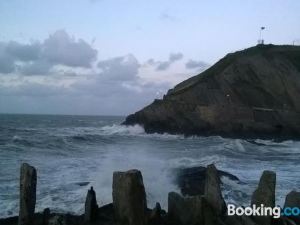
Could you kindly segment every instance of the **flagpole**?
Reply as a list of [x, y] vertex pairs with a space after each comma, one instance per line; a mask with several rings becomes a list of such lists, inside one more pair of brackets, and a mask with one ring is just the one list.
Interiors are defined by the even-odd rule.
[[259, 39], [261, 43], [261, 37], [262, 29], [260, 27], [260, 32]]
[[260, 27], [259, 34], [259, 44], [264, 44], [264, 41], [262, 37], [262, 31], [266, 28], [264, 27]]

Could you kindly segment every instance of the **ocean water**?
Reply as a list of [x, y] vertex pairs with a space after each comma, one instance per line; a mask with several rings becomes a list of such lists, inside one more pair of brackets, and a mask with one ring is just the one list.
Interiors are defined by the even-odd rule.
[[[136, 168], [142, 171], [147, 194], [148, 206], [152, 208], [157, 201], [161, 203], [163, 208], [167, 209], [167, 196], [169, 191], [179, 191], [174, 181], [174, 169], [178, 168], [205, 165], [215, 163], [218, 168], [229, 172], [239, 177], [242, 182], [236, 182], [223, 178], [223, 191], [226, 201], [242, 205], [248, 205], [252, 193], [256, 187], [262, 171], [266, 169], [277, 171], [277, 204], [282, 205], [288, 191], [300, 189], [300, 142], [290, 140], [282, 142], [275, 142], [271, 140], [248, 140], [224, 138], [218, 136], [204, 137], [190, 137], [186, 138], [180, 135], [156, 134], [146, 134], [141, 126], [132, 126], [128, 127], [119, 125], [124, 119], [123, 117], [95, 116], [58, 116], [36, 115], [0, 115], [0, 218], [11, 216], [18, 214], [19, 190], [19, 172], [21, 163], [27, 162], [36, 167], [38, 171], [37, 202], [36, 211], [41, 211], [48, 206], [53, 211], [74, 213], [78, 214], [83, 212], [85, 198], [87, 190], [90, 186], [94, 186], [97, 194], [98, 204], [103, 205], [112, 201], [112, 171]], [[88, 186], [79, 186], [83, 182], [89, 182]]]

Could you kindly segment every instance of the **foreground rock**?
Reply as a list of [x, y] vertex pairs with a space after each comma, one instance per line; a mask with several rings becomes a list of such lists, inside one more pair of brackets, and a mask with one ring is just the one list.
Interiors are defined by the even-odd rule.
[[90, 190], [88, 190], [88, 191], [85, 203], [85, 222], [92, 222], [96, 220], [97, 218], [98, 207], [96, 198], [96, 194], [92, 186]]
[[48, 225], [49, 224], [50, 214], [50, 210], [51, 209], [47, 208], [45, 210], [44, 208], [43, 215], [43, 225]]
[[226, 204], [223, 198], [220, 186], [221, 182], [219, 176], [218, 177], [218, 172], [216, 168], [213, 164], [207, 166], [206, 174], [205, 187], [204, 196], [207, 201], [212, 207], [214, 211], [218, 216], [223, 215], [225, 214], [226, 210]]
[[208, 204], [204, 196], [183, 197], [179, 194], [174, 192], [170, 192], [168, 196], [168, 216], [171, 224], [186, 225], [218, 225], [218, 218], [214, 212], [213, 208]]
[[[177, 169], [174, 172], [176, 176], [175, 180], [175, 184], [177, 184], [180, 189], [181, 193], [185, 196], [190, 196], [203, 195], [204, 193], [205, 182], [206, 178], [206, 174], [207, 168], [202, 166], [196, 166], [198, 167], [194, 167]], [[218, 176], [220, 180], [223, 176], [231, 180], [233, 180], [240, 183], [239, 178], [227, 172], [220, 170], [218, 170]]]
[[[284, 207], [289, 207], [291, 208], [296, 207], [300, 207], [300, 192], [292, 191], [286, 196], [286, 198], [285, 202]], [[295, 221], [298, 224], [300, 224], [300, 216], [296, 217], [291, 217], [291, 219]]]
[[191, 225], [213, 225], [222, 224], [221, 220], [225, 217], [226, 209], [226, 204], [223, 198], [220, 185], [221, 183], [219, 173], [215, 166], [212, 164], [208, 165], [205, 171], [204, 182], [204, 193], [201, 195], [197, 195], [189, 197], [184, 197], [174, 192], [169, 193], [168, 200], [168, 214], [172, 224]]
[[189, 135], [210, 135], [214, 134], [228, 136], [241, 136], [270, 137], [274, 139], [274, 135], [282, 138], [293, 137], [299, 138], [300, 132], [300, 60], [300, 46], [259, 45], [245, 50], [230, 54], [202, 73], [179, 84], [169, 91], [161, 100], [157, 100], [143, 109], [127, 117], [124, 123], [126, 125], [141, 124], [148, 133], [158, 132], [179, 133]]
[[[251, 205], [254, 205], [259, 206], [263, 204], [266, 207], [275, 207], [275, 195], [276, 179], [276, 175], [274, 172], [270, 171], [264, 171], [260, 179], [258, 187], [254, 192], [251, 201]], [[272, 216], [257, 216], [253, 218], [255, 222], [260, 225], [271, 225], [272, 220]]]
[[140, 171], [136, 170], [132, 170], [125, 172], [114, 172], [113, 177], [113, 203], [115, 215], [116, 219], [122, 224], [135, 225], [143, 225], [147, 224], [147, 208], [146, 195], [144, 187], [142, 175]]
[[25, 162], [21, 167], [20, 176], [20, 197], [19, 220], [18, 224], [21, 225], [33, 225], [35, 207], [36, 201], [36, 192], [37, 176], [36, 169]]

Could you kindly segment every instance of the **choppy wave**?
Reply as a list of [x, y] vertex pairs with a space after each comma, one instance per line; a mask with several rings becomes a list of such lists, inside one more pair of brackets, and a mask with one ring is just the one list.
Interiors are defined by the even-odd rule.
[[[298, 173], [300, 169], [300, 142], [292, 141], [276, 142], [272, 140], [251, 140], [224, 138], [218, 136], [204, 137], [195, 136], [186, 138], [182, 135], [158, 134], [146, 134], [142, 126], [128, 126], [118, 125], [123, 118], [97, 117], [39, 117], [28, 117], [24, 118], [20, 117], [17, 124], [14, 118], [1, 121], [0, 146], [0, 218], [18, 214], [18, 195], [19, 167], [22, 162], [28, 162], [38, 168], [38, 188], [37, 211], [42, 211], [45, 207], [50, 207], [52, 211], [78, 213], [82, 213], [87, 190], [92, 184], [97, 192], [99, 205], [111, 202], [112, 172], [118, 170], [125, 170], [135, 168], [141, 170], [143, 174], [149, 207], [153, 207], [156, 201], [161, 202], [163, 208], [167, 209], [167, 195], [169, 191], [178, 191], [178, 187], [174, 183], [174, 169], [179, 168], [197, 166], [205, 166], [214, 162], [218, 168], [229, 172], [239, 177], [242, 183], [224, 179], [223, 193], [227, 202], [232, 202], [243, 205], [249, 204], [250, 197], [257, 184], [262, 171], [267, 169], [276, 171], [278, 175], [277, 194], [277, 204], [283, 204], [285, 195], [291, 190], [300, 187], [300, 179]], [[88, 182], [87, 186], [77, 184], [82, 182]]]
[[105, 126], [101, 128], [101, 130], [103, 133], [103, 135], [144, 135], [145, 133], [145, 131], [143, 127], [139, 125], [130, 126], [120, 125], [112, 124], [114, 125]]

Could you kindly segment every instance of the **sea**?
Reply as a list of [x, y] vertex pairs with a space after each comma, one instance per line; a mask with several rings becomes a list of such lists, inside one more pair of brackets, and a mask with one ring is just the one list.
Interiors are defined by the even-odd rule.
[[0, 114], [0, 218], [18, 215], [19, 201], [19, 187], [20, 165], [25, 162], [30, 164], [37, 168], [38, 179], [36, 211], [41, 211], [45, 208], [49, 208], [54, 212], [65, 212], [77, 214], [83, 213], [86, 194], [88, 189], [93, 186], [97, 195], [97, 201], [100, 206], [112, 202], [112, 176], [114, 171], [123, 171], [136, 168], [142, 172], [149, 208], [154, 207], [156, 202], [161, 202], [162, 208], [167, 209], [167, 196], [170, 191], [180, 191], [175, 181], [176, 176], [175, 169], [207, 165], [213, 163], [220, 169], [236, 175], [240, 179], [239, 183], [223, 177], [222, 191], [226, 202], [245, 206], [250, 204], [251, 195], [256, 188], [263, 170], [274, 170], [277, 174], [276, 199], [276, 205], [283, 205], [286, 194], [292, 190], [300, 190], [300, 142], [295, 140], [277, 141], [273, 140], [225, 138], [218, 136], [203, 137], [199, 136], [184, 137], [183, 135], [157, 134], [146, 134], [142, 126], [123, 126], [119, 124], [126, 118], [111, 116], [81, 116], [47, 115], [12, 115]]

